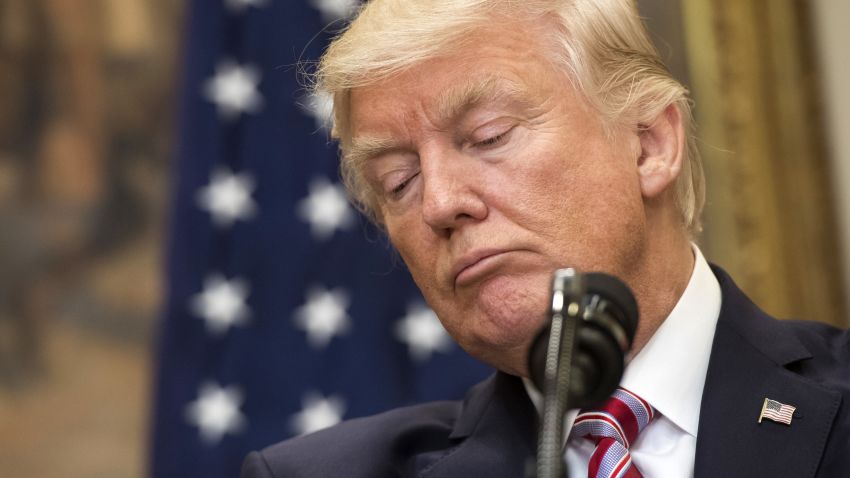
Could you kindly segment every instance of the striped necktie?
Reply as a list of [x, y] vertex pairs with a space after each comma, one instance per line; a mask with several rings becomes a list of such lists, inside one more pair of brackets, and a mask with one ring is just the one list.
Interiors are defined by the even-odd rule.
[[655, 415], [655, 411], [647, 402], [636, 395], [619, 387], [600, 409], [583, 411], [576, 417], [570, 436], [589, 438], [597, 445], [590, 459], [588, 469], [588, 478], [642, 478], [641, 474], [632, 463], [629, 447], [636, 439], [638, 435], [651, 421]]

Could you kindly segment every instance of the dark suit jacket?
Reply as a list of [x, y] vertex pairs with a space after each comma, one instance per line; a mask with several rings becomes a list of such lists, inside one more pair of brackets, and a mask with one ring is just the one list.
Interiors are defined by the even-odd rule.
[[[820, 323], [774, 320], [752, 304], [723, 271], [715, 269], [722, 290], [722, 304], [711, 353], [701, 408], [694, 473], [697, 478], [770, 477], [850, 477], [850, 333]], [[499, 373], [472, 388], [463, 402], [438, 402], [398, 409], [368, 418], [352, 420], [311, 435], [296, 438], [248, 455], [243, 466], [242, 478], [358, 477], [369, 478], [404, 476], [427, 477], [499, 477], [522, 478], [526, 464], [534, 458], [536, 413], [519, 379]], [[756, 423], [765, 397], [797, 407], [790, 426], [767, 421]]]

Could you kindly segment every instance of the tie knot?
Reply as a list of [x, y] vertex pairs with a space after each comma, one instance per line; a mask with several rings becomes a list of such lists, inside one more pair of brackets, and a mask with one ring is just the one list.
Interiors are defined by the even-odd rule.
[[643, 399], [631, 392], [619, 387], [605, 403], [598, 409], [581, 411], [577, 417], [570, 435], [589, 438], [598, 444], [604, 438], [610, 438], [616, 440], [626, 448], [630, 447], [639, 434], [651, 421], [655, 415], [655, 410]]

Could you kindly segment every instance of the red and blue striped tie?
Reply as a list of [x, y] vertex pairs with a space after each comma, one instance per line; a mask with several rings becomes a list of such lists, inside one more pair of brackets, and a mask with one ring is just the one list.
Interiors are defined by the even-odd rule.
[[633, 464], [629, 450], [631, 444], [655, 416], [655, 410], [643, 399], [623, 388], [618, 388], [599, 410], [584, 410], [577, 416], [571, 432], [571, 436], [588, 438], [596, 443], [596, 447], [590, 459], [588, 469], [588, 478], [642, 478], [641, 474]]

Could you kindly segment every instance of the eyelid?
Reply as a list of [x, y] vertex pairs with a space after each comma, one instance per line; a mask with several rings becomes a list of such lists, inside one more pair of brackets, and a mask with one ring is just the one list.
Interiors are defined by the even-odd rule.
[[418, 158], [417, 156], [394, 151], [370, 158], [365, 166], [366, 176], [376, 189], [385, 190], [384, 185], [400, 175], [405, 175], [417, 168]]
[[503, 116], [489, 121], [484, 122], [479, 126], [474, 128], [469, 135], [472, 142], [478, 142], [488, 138], [502, 134], [515, 126], [519, 121], [515, 118], [507, 116]]
[[[495, 126], [489, 125], [478, 129], [474, 132], [470, 141], [470, 145], [474, 147], [487, 149], [499, 146], [504, 142], [517, 125], [514, 121]], [[484, 134], [480, 133], [482, 129], [486, 130]]]
[[418, 176], [419, 172], [417, 172], [407, 177], [395, 186], [390, 190], [390, 195], [395, 197], [405, 190], [409, 185], [412, 180]]
[[381, 195], [390, 199], [395, 199], [406, 189], [409, 184], [419, 173], [418, 168], [398, 168], [387, 172], [381, 175], [378, 179], [377, 190]]

